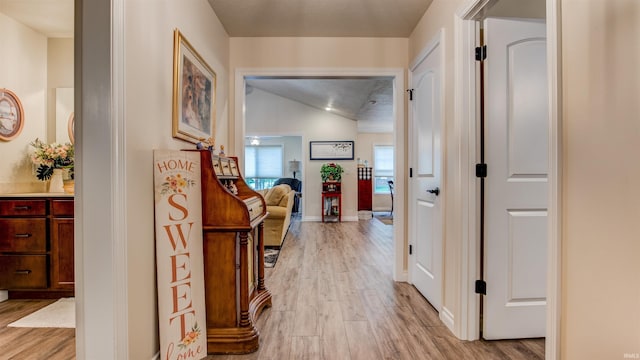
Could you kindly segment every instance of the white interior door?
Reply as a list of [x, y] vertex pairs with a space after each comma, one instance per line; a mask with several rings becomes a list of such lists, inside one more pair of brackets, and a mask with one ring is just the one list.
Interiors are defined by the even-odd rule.
[[546, 310], [548, 153], [548, 110], [545, 26], [543, 21], [507, 19], [488, 19], [483, 23], [487, 49], [487, 58], [485, 62], [485, 160], [488, 168], [485, 189], [485, 276], [487, 292], [483, 308], [483, 338], [490, 339], [545, 337]]
[[410, 257], [411, 279], [414, 285], [439, 312], [442, 305], [442, 274], [443, 254], [442, 225], [441, 161], [442, 87], [442, 60], [441, 37], [439, 36], [427, 49], [426, 54], [411, 71], [410, 84], [413, 99], [410, 103], [411, 126], [411, 165], [413, 175], [410, 179], [410, 211], [409, 218], [411, 253]]

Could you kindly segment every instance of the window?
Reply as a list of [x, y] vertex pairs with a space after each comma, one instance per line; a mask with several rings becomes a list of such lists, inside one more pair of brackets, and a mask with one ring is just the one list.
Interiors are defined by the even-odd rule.
[[374, 194], [389, 194], [390, 192], [388, 184], [388, 181], [394, 179], [394, 148], [390, 145], [374, 145], [374, 160], [373, 164], [374, 180]]
[[283, 147], [280, 145], [267, 145], [263, 146], [245, 146], [245, 167], [244, 176], [247, 183], [253, 189], [258, 190], [272, 187], [274, 182], [279, 178], [281, 178], [283, 173]]

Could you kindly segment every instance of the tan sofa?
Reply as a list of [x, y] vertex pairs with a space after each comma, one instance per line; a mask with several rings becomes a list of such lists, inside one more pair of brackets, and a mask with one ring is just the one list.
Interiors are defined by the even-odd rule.
[[257, 191], [264, 197], [267, 208], [268, 215], [264, 223], [264, 246], [280, 247], [281, 246], [290, 224], [293, 205], [294, 204], [295, 192], [289, 185], [281, 184], [268, 189], [261, 190]]

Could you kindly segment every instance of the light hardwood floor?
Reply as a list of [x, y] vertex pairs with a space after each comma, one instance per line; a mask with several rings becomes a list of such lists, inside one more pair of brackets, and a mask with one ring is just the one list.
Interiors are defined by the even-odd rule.
[[206, 359], [242, 360], [321, 359], [327, 360], [422, 359], [544, 359], [544, 339], [508, 341], [460, 341], [438, 320], [438, 314], [413, 286], [405, 283], [397, 283], [392, 280], [392, 227], [374, 219], [365, 221], [336, 223], [292, 222], [275, 268], [266, 270], [266, 284], [273, 296], [273, 307], [266, 309], [256, 324], [261, 333], [259, 351], [245, 355], [213, 355]]
[[75, 359], [75, 329], [61, 328], [19, 328], [7, 327], [8, 324], [40, 309], [56, 301], [57, 300], [9, 300], [0, 303], [0, 359], [23, 360], [64, 360]]
[[[508, 341], [480, 341], [468, 342], [457, 340], [438, 319], [438, 314], [412, 286], [405, 283], [395, 283], [392, 279], [392, 226], [385, 225], [376, 219], [366, 221], [322, 224], [318, 223], [293, 221], [275, 268], [266, 270], [266, 284], [273, 295], [273, 307], [267, 309], [258, 320], [257, 326], [261, 333], [260, 348], [257, 352], [245, 355], [213, 355], [206, 359], [241, 360], [322, 359], [326, 360], [357, 359], [409, 359], [413, 360], [442, 359], [524, 359], [544, 359], [544, 339]], [[10, 300], [0, 304], [0, 359], [63, 360], [75, 358], [75, 342], [74, 329], [45, 329], [7, 328], [7, 324], [53, 302], [49, 300], [20, 301]]]

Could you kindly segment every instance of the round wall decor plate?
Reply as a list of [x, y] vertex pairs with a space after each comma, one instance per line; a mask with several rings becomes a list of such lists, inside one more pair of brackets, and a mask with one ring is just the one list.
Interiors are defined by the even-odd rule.
[[68, 131], [68, 135], [71, 143], [74, 144], [75, 142], [75, 121], [74, 112], [71, 112], [71, 113], [68, 120], [68, 127], [67, 125]]
[[18, 97], [12, 91], [5, 89], [0, 89], [0, 140], [9, 141], [17, 137], [22, 131], [24, 124], [24, 113], [22, 105]]

